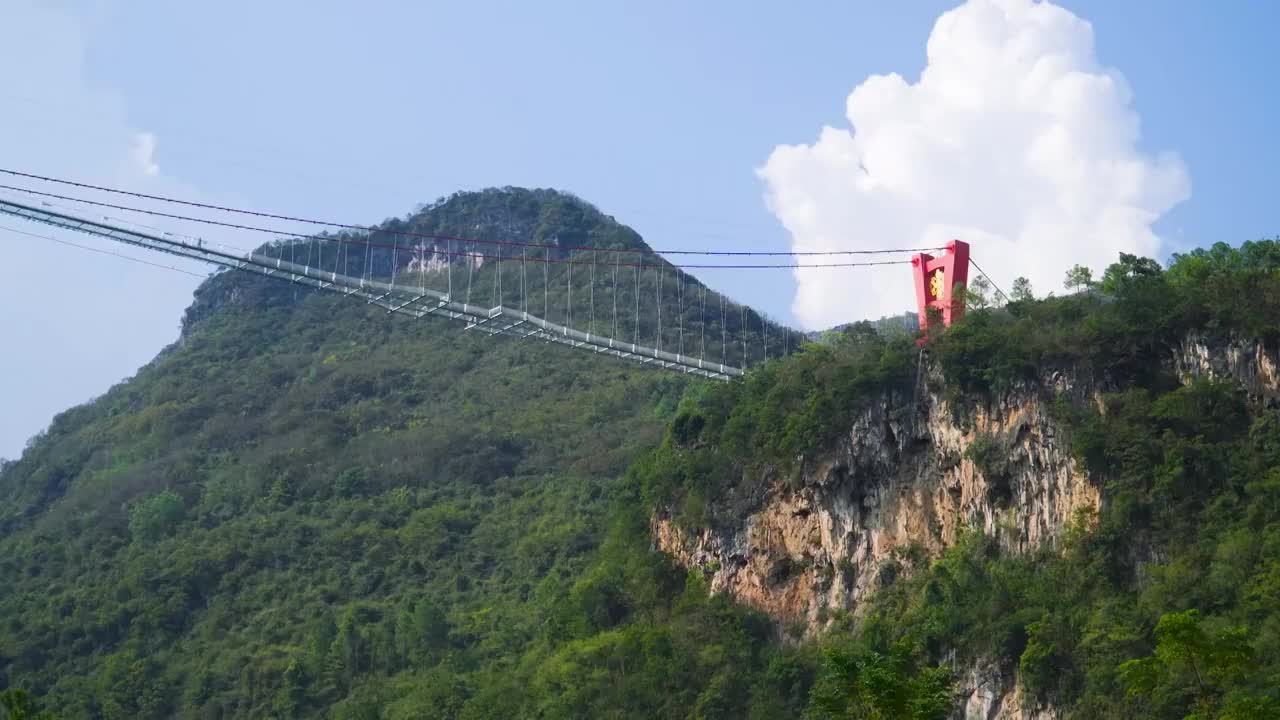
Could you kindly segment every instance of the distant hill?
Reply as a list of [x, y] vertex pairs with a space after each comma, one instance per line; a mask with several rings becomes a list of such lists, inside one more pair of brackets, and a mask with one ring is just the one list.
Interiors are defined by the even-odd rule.
[[[900, 315], [888, 316], [867, 322], [881, 334], [892, 335], [904, 332], [913, 334], [919, 330], [919, 318], [916, 312], [905, 312]], [[810, 341], [819, 341], [825, 333], [841, 332], [855, 324], [853, 323], [846, 323], [831, 327], [826, 330], [811, 331], [805, 335]]]

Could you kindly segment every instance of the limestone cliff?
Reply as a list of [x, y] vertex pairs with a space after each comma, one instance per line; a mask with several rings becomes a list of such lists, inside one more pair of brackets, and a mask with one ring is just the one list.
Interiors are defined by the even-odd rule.
[[873, 402], [833, 447], [804, 458], [796, 475], [764, 477], [758, 503], [743, 517], [715, 515], [710, 527], [690, 533], [659, 513], [653, 527], [658, 546], [688, 566], [705, 570], [712, 590], [726, 592], [788, 625], [802, 624], [808, 634], [821, 629], [831, 610], [857, 610], [860, 600], [896, 569], [900, 553], [934, 555], [952, 543], [965, 526], [980, 529], [1016, 553], [1057, 541], [1078, 510], [1098, 508], [1100, 492], [1077, 467], [1049, 412], [1056, 394], [1083, 392], [1066, 376], [1058, 373], [1013, 389], [987, 403], [967, 404], [948, 400], [943, 379], [935, 371], [913, 399], [886, 395]]

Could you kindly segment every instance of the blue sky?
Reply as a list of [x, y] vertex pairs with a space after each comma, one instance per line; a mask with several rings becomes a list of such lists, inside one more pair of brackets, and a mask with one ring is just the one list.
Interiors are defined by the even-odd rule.
[[[845, 98], [872, 73], [897, 72], [914, 82], [925, 64], [925, 43], [938, 16], [957, 2], [646, 3], [388, 2], [44, 2], [8, 0], [0, 8], [1, 58], [23, 79], [0, 92], [0, 165], [126, 184], [283, 212], [365, 223], [396, 214], [455, 190], [497, 185], [551, 186], [572, 191], [637, 229], [654, 245], [788, 250], [792, 237], [765, 204], [765, 184], [756, 172], [779, 144], [813, 143], [823, 125], [847, 128]], [[1269, 171], [1280, 164], [1269, 40], [1280, 10], [1271, 3], [1134, 2], [1060, 2], [1093, 26], [1098, 60], [1126, 77], [1141, 124], [1140, 151], [1178, 153], [1190, 176], [1190, 196], [1154, 223], [1168, 249], [1276, 235]], [[101, 393], [172, 341], [195, 279], [2, 232], [9, 260], [0, 269], [0, 336], [14, 340], [0, 362], [0, 457], [12, 457], [57, 411]], [[795, 278], [777, 274], [703, 274], [708, 284], [792, 322]], [[155, 138], [153, 161], [163, 178], [137, 177], [120, 168], [137, 132]], [[52, 275], [77, 287], [69, 296], [46, 297]]]

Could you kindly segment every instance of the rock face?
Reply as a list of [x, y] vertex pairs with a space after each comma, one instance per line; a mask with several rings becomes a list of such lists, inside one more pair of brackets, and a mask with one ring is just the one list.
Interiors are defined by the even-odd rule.
[[1037, 707], [1026, 701], [1015, 680], [997, 666], [985, 664], [975, 664], [958, 674], [959, 680], [957, 684], [961, 688], [958, 709], [953, 717], [957, 720], [1055, 720], [1061, 715], [1053, 706]]
[[746, 517], [714, 517], [710, 527], [693, 533], [678, 527], [662, 514], [654, 518], [653, 529], [658, 546], [685, 565], [703, 569], [713, 591], [728, 593], [790, 626], [802, 625], [807, 635], [822, 629], [831, 610], [857, 611], [860, 600], [880, 585], [882, 576], [895, 571], [902, 553], [931, 556], [953, 543], [964, 527], [980, 529], [1016, 553], [1056, 542], [1079, 510], [1099, 508], [1099, 489], [1079, 470], [1049, 412], [1056, 392], [1078, 392], [1064, 375], [1055, 375], [1013, 389], [983, 406], [960, 406], [946, 399], [940, 378], [935, 376], [917, 400], [886, 396], [871, 404], [835, 446], [805, 459], [796, 476], [766, 478], [761, 499]]
[[[1050, 373], [1035, 383], [1025, 383], [979, 406], [948, 401], [943, 379], [934, 372], [914, 399], [887, 395], [868, 406], [835, 446], [805, 459], [794, 477], [765, 477], [753, 510], [741, 517], [713, 517], [710, 527], [690, 533], [661, 513], [655, 516], [652, 529], [658, 546], [686, 567], [702, 569], [713, 592], [724, 592], [809, 636], [821, 631], [833, 610], [858, 612], [860, 601], [896, 572], [903, 557], [936, 556], [969, 527], [996, 538], [1004, 549], [1019, 553], [1058, 543], [1065, 529], [1084, 511], [1097, 511], [1102, 500], [1100, 490], [1077, 465], [1050, 411], [1056, 396], [1065, 393], [1087, 401], [1093, 392], [1062, 373]], [[976, 665], [961, 674], [957, 716], [968, 720], [1050, 720], [1058, 716], [1053, 708], [1026, 709], [1015, 678], [993, 665]]]
[[1235, 382], [1255, 401], [1273, 405], [1280, 401], [1280, 350], [1258, 340], [1214, 339], [1201, 334], [1193, 334], [1186, 337], [1175, 350], [1173, 364], [1174, 370], [1185, 383], [1196, 378]]

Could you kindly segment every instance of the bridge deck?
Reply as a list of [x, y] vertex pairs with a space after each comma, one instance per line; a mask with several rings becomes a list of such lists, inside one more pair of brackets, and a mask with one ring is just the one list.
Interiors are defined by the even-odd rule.
[[456, 301], [450, 294], [427, 288], [388, 283], [336, 273], [253, 252], [241, 255], [227, 252], [200, 243], [194, 244], [99, 222], [0, 198], [0, 212], [31, 221], [88, 234], [135, 246], [306, 286], [316, 289], [356, 297], [394, 313], [419, 318], [434, 315], [465, 322], [465, 329], [483, 332], [487, 334], [539, 339], [594, 352], [714, 379], [726, 380], [743, 375], [743, 369], [638, 344], [623, 342], [611, 337], [583, 332], [507, 306], [483, 307]]

